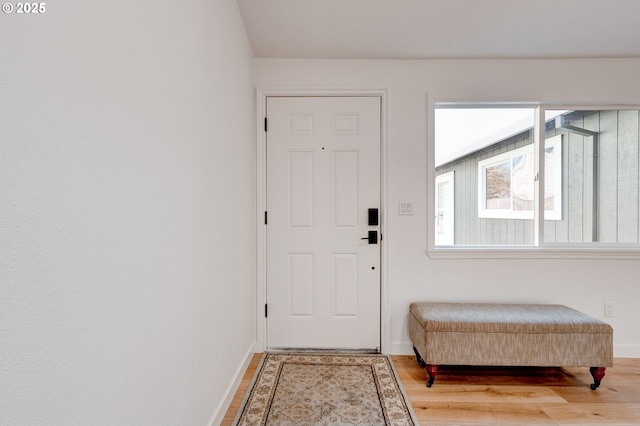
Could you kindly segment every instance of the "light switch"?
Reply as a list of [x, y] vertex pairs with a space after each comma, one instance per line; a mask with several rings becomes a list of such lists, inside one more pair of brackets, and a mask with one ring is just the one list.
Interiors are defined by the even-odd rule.
[[413, 206], [412, 202], [406, 201], [400, 201], [399, 204], [399, 214], [402, 215], [413, 215]]

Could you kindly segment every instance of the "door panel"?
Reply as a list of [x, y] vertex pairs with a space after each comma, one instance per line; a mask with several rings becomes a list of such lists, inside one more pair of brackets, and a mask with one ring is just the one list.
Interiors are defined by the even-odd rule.
[[380, 245], [363, 240], [370, 231], [379, 231], [379, 226], [368, 226], [368, 208], [380, 209], [380, 97], [268, 97], [267, 102], [268, 129], [267, 136], [267, 206], [269, 221], [267, 228], [267, 348], [304, 348], [373, 349], [380, 346]]

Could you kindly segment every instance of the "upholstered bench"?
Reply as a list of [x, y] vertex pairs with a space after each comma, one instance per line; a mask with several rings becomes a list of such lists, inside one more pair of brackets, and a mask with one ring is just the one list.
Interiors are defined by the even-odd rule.
[[610, 325], [583, 313], [562, 305], [518, 304], [434, 303], [423, 302], [410, 304], [408, 325], [410, 338], [419, 364], [425, 368], [429, 377], [426, 387], [431, 387], [437, 374], [437, 365], [523, 366], [559, 367], [568, 366], [588, 366], [594, 379], [591, 389], [597, 388], [605, 374], [605, 368], [613, 365], [613, 331]]

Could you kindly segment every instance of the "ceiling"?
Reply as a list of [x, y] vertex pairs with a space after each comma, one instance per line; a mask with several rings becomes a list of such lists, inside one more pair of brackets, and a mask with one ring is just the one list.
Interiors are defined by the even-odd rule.
[[396, 59], [539, 58], [595, 58], [640, 57], [640, 0], [237, 0], [256, 58]]

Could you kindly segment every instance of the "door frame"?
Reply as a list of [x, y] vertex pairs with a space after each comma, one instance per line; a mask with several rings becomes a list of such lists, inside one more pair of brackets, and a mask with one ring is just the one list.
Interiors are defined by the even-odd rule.
[[332, 88], [282, 88], [276, 87], [262, 88], [258, 87], [256, 91], [256, 146], [255, 150], [256, 190], [256, 321], [256, 352], [264, 352], [266, 348], [266, 332], [267, 322], [265, 316], [266, 293], [267, 289], [266, 260], [267, 251], [266, 244], [266, 230], [264, 213], [266, 209], [266, 134], [264, 128], [267, 97], [379, 97], [381, 102], [380, 128], [380, 204], [380, 231], [384, 239], [380, 245], [381, 258], [380, 263], [380, 351], [384, 354], [390, 353], [391, 347], [390, 313], [388, 296], [387, 277], [387, 237], [386, 233], [387, 225], [387, 171], [387, 132], [389, 97], [389, 89], [384, 87], [364, 88], [357, 89], [336, 87]]

